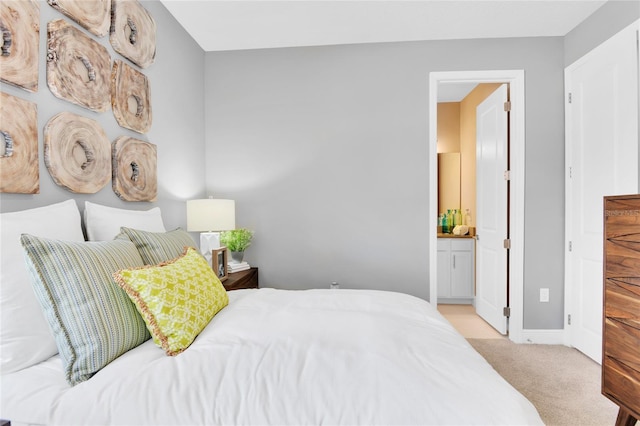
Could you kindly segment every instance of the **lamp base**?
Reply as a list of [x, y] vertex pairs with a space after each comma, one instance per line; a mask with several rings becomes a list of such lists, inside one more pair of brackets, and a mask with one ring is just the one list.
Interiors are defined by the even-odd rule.
[[200, 234], [200, 250], [203, 255], [207, 261], [211, 264], [212, 260], [212, 250], [217, 249], [221, 247], [220, 242], [220, 232], [204, 232]]

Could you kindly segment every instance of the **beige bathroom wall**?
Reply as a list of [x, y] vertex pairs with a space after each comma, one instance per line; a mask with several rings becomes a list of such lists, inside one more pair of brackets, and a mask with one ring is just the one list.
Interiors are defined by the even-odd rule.
[[443, 153], [460, 152], [460, 102], [445, 102], [443, 103], [438, 103], [437, 120], [437, 153]]

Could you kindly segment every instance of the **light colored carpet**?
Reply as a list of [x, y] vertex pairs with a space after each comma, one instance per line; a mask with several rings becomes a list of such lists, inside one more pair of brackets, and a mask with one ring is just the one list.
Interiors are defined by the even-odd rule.
[[516, 344], [507, 339], [469, 339], [470, 343], [494, 368], [504, 378], [534, 404], [545, 424], [550, 426], [571, 425], [584, 425], [611, 426], [615, 424], [618, 408], [615, 404], [601, 394], [600, 386], [601, 374], [601, 366], [575, 349], [559, 345]]

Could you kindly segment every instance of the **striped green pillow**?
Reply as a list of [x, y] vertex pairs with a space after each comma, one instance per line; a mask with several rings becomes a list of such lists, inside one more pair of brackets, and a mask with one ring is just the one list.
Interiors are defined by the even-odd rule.
[[122, 227], [121, 232], [129, 238], [134, 243], [146, 265], [156, 265], [160, 263], [170, 261], [175, 259], [183, 254], [186, 247], [192, 247], [196, 248], [195, 242], [189, 233], [180, 228], [166, 232], [151, 232]]
[[150, 336], [144, 321], [127, 295], [113, 280], [112, 274], [120, 269], [143, 266], [143, 262], [134, 244], [129, 241], [119, 240], [104, 242], [68, 242], [42, 238], [23, 234], [20, 240], [26, 254], [25, 258], [35, 292], [55, 337], [56, 344], [63, 362], [67, 381], [74, 385], [86, 380], [120, 355], [148, 340]]

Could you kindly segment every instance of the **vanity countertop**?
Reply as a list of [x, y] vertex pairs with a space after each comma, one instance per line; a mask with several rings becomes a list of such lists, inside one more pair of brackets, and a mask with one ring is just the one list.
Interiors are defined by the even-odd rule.
[[474, 227], [469, 227], [469, 230], [467, 234], [463, 235], [457, 235], [450, 233], [442, 233], [442, 227], [438, 226], [437, 231], [437, 238], [475, 238], [476, 232], [476, 228]]

